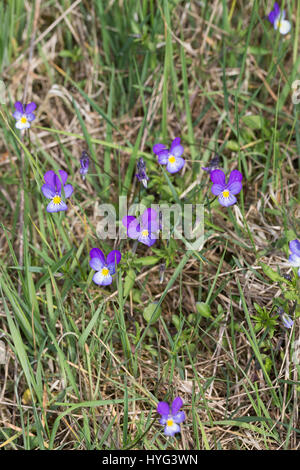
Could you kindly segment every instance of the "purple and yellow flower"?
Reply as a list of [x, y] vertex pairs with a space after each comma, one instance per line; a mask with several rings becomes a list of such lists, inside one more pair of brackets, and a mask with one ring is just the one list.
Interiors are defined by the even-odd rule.
[[16, 110], [13, 114], [13, 116], [16, 120], [16, 122], [15, 127], [21, 130], [26, 129], [31, 127], [31, 123], [35, 118], [35, 114], [34, 116], [33, 112], [36, 108], [36, 103], [32, 102], [24, 106], [21, 102], [17, 101], [14, 105], [14, 106]]
[[93, 277], [93, 282], [98, 285], [106, 286], [112, 284], [112, 275], [115, 275], [117, 265], [121, 259], [121, 255], [120, 251], [116, 250], [111, 251], [106, 258], [102, 251], [97, 248], [93, 248], [90, 252], [90, 258], [91, 258], [89, 263], [91, 268], [96, 271]]
[[164, 402], [159, 402], [157, 408], [157, 412], [161, 415], [160, 424], [165, 425], [164, 432], [168, 436], [172, 436], [176, 433], [180, 432], [180, 425], [185, 419], [185, 415], [184, 411], [179, 411], [183, 404], [182, 398], [178, 397], [173, 400], [171, 407], [171, 411], [168, 403]]
[[290, 266], [298, 268], [298, 275], [300, 278], [300, 241], [297, 239], [293, 240], [289, 243], [289, 248], [292, 253], [289, 257], [289, 262]]
[[45, 183], [41, 188], [43, 193], [46, 198], [51, 200], [47, 207], [47, 211], [51, 213], [56, 212], [63, 211], [67, 210], [67, 206], [63, 199], [64, 198], [68, 198], [72, 195], [73, 191], [73, 186], [70, 184], [65, 184], [69, 175], [63, 170], [59, 170], [59, 176], [55, 174], [53, 170], [49, 170], [51, 171], [46, 172], [44, 176]]
[[140, 181], [141, 181], [144, 187], [147, 188], [147, 182], [149, 179], [149, 178], [146, 173], [146, 165], [143, 159], [144, 158], [139, 158], [137, 165], [137, 168], [138, 172], [136, 174], [136, 178]]
[[285, 10], [281, 11], [279, 6], [277, 2], [275, 2], [273, 8], [273, 10], [269, 13], [268, 18], [268, 19], [273, 26], [275, 30], [279, 30], [280, 34], [285, 35], [289, 33], [291, 29], [291, 24], [289, 21], [285, 20]]
[[241, 173], [237, 170], [232, 171], [229, 177], [228, 183], [226, 183], [225, 175], [223, 171], [219, 169], [215, 169], [210, 173], [210, 177], [213, 184], [211, 188], [212, 193], [217, 196], [220, 204], [226, 207], [235, 204], [237, 201], [235, 195], [239, 193], [242, 189], [242, 184], [241, 182], [243, 178]]
[[89, 165], [89, 157], [86, 151], [83, 151], [80, 160], [80, 166], [81, 164], [80, 172], [81, 176], [82, 174], [82, 179], [84, 180], [86, 175], [88, 171]]
[[153, 146], [153, 151], [158, 157], [158, 162], [163, 165], [166, 165], [166, 168], [169, 173], [175, 173], [181, 170], [185, 164], [185, 160], [181, 156], [184, 150], [180, 142], [180, 138], [175, 138], [172, 142], [170, 150], [165, 147], [165, 145], [158, 143]]
[[123, 225], [127, 228], [127, 233], [128, 237], [137, 240], [142, 243], [150, 247], [154, 244], [158, 237], [159, 225], [159, 220], [158, 213], [154, 209], [148, 208], [143, 213], [139, 219], [133, 216], [127, 216], [123, 217], [122, 221]]

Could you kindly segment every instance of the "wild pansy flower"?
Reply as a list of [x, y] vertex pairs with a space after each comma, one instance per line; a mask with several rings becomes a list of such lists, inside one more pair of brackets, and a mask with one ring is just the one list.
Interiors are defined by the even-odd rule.
[[300, 278], [300, 241], [297, 239], [293, 240], [289, 243], [289, 248], [292, 253], [289, 257], [289, 264], [293, 267], [298, 267], [298, 275]]
[[169, 173], [175, 173], [181, 170], [185, 164], [185, 160], [181, 156], [184, 150], [180, 142], [180, 138], [175, 138], [172, 142], [170, 150], [167, 149], [164, 144], [158, 143], [153, 146], [153, 151], [158, 157], [158, 162], [163, 165], [166, 165], [166, 168]]
[[285, 20], [285, 10], [281, 11], [279, 6], [277, 2], [275, 2], [274, 5], [273, 10], [269, 13], [268, 18], [268, 19], [273, 26], [275, 30], [279, 30], [280, 34], [285, 35], [289, 33], [291, 29], [291, 24], [289, 21]]
[[149, 178], [146, 173], [146, 165], [143, 159], [144, 158], [139, 158], [137, 165], [137, 168], [138, 172], [136, 174], [136, 178], [140, 181], [141, 181], [144, 187], [147, 188], [147, 182], [149, 179]]
[[80, 172], [82, 176], [83, 181], [85, 179], [85, 175], [87, 174], [89, 166], [89, 159], [88, 155], [86, 151], [83, 151], [80, 160], [80, 166], [81, 164]]
[[277, 312], [281, 318], [282, 322], [285, 327], [289, 329], [292, 328], [292, 327], [294, 323], [290, 316], [285, 313], [282, 307], [277, 307]]
[[185, 419], [185, 415], [184, 411], [179, 411], [183, 404], [182, 398], [178, 397], [173, 400], [171, 407], [171, 411], [168, 403], [164, 402], [159, 402], [157, 408], [157, 412], [162, 416], [160, 420], [160, 424], [165, 425], [164, 431], [165, 435], [169, 436], [173, 436], [175, 433], [180, 432], [180, 425]]
[[97, 248], [93, 248], [90, 252], [90, 266], [93, 270], [97, 271], [93, 277], [93, 282], [98, 285], [106, 286], [112, 283], [112, 276], [116, 271], [116, 267], [119, 263], [121, 259], [121, 255], [120, 251], [116, 250], [111, 251], [106, 258], [102, 251]]
[[235, 196], [237, 194], [241, 191], [242, 187], [242, 174], [237, 170], [232, 171], [229, 177], [228, 183], [226, 183], [224, 171], [217, 169], [210, 172], [210, 177], [213, 184], [211, 188], [212, 193], [217, 196], [220, 204], [226, 207], [234, 204], [238, 201]]
[[24, 106], [21, 102], [17, 101], [18, 102], [15, 102], [14, 106], [16, 110], [13, 114], [13, 116], [16, 120], [16, 122], [15, 127], [21, 130], [25, 129], [30, 128], [31, 124], [30, 124], [35, 118], [35, 114], [34, 116], [33, 112], [36, 108], [36, 103], [32, 102]]
[[292, 319], [285, 313], [281, 316], [282, 321], [284, 326], [289, 329], [292, 328], [292, 327], [294, 323]]
[[150, 247], [154, 244], [158, 237], [159, 223], [158, 213], [154, 209], [148, 208], [144, 212], [139, 218], [132, 216], [127, 216], [123, 217], [122, 221], [123, 225], [127, 228], [127, 234], [130, 238], [135, 239], [144, 244]]
[[70, 184], [65, 185], [68, 175], [64, 170], [59, 170], [59, 176], [55, 174], [53, 170], [49, 170], [51, 171], [46, 172], [44, 176], [45, 183], [41, 189], [45, 197], [52, 200], [47, 206], [47, 210], [49, 213], [63, 211], [67, 210], [67, 206], [62, 197], [69, 198], [73, 192], [73, 186]]
[[210, 174], [213, 170], [217, 169], [219, 165], [220, 159], [219, 155], [216, 154], [209, 162], [207, 167], [202, 167], [202, 169]]

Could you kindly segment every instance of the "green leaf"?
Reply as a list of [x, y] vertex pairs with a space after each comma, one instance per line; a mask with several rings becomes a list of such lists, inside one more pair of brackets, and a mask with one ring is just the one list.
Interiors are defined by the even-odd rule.
[[162, 312], [161, 306], [157, 308], [157, 303], [153, 302], [154, 303], [150, 303], [145, 309], [143, 313], [143, 316], [146, 321], [151, 324], [155, 323], [159, 318]]

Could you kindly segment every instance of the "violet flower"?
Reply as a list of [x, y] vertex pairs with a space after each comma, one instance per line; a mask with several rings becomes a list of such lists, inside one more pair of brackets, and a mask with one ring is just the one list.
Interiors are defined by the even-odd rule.
[[21, 102], [17, 101], [18, 102], [15, 102], [14, 106], [16, 110], [13, 114], [13, 116], [16, 120], [15, 128], [22, 130], [25, 129], [32, 127], [30, 123], [35, 119], [35, 114], [34, 116], [33, 112], [36, 108], [36, 103], [32, 102], [24, 106]]
[[219, 155], [216, 154], [209, 162], [207, 167], [202, 167], [202, 169], [210, 174], [213, 170], [217, 169], [219, 165], [220, 159]]
[[123, 225], [127, 228], [127, 234], [129, 238], [135, 239], [144, 244], [150, 247], [154, 244], [158, 237], [159, 224], [158, 213], [154, 209], [148, 208], [143, 213], [139, 219], [133, 216], [127, 216], [123, 217], [122, 221]]
[[219, 169], [211, 171], [210, 175], [211, 181], [214, 183], [211, 188], [212, 193], [217, 196], [220, 204], [226, 207], [235, 204], [237, 201], [235, 195], [239, 193], [242, 189], [242, 174], [237, 170], [232, 170], [227, 184], [225, 180], [225, 175], [223, 171]]
[[106, 258], [102, 251], [97, 248], [93, 248], [90, 252], [90, 266], [93, 270], [97, 271], [93, 277], [93, 282], [98, 285], [106, 286], [112, 283], [112, 276], [116, 271], [116, 267], [119, 263], [121, 259], [121, 255], [120, 251], [116, 250], [111, 251]]
[[183, 402], [181, 398], [177, 396], [172, 403], [171, 408], [171, 412], [168, 403], [164, 402], [159, 402], [157, 408], [157, 412], [162, 416], [160, 420], [160, 424], [165, 425], [164, 431], [165, 435], [169, 436], [173, 436], [175, 433], [180, 432], [180, 425], [185, 419], [185, 415], [184, 411], [179, 411], [182, 406], [183, 406]]
[[292, 253], [289, 257], [289, 262], [290, 266], [294, 267], [298, 267], [298, 275], [300, 278], [300, 241], [297, 239], [293, 240], [289, 243], [289, 248]]
[[284, 326], [289, 329], [293, 327], [294, 322], [285, 312], [281, 317], [282, 321]]
[[285, 20], [285, 10], [281, 11], [279, 6], [277, 2], [275, 2], [273, 8], [273, 10], [269, 13], [268, 18], [268, 19], [273, 26], [275, 30], [279, 30], [280, 34], [285, 35], [289, 33], [291, 29], [291, 24], [289, 21]]
[[181, 156], [184, 150], [180, 142], [180, 138], [175, 138], [172, 142], [170, 150], [167, 149], [164, 144], [158, 143], [153, 146], [153, 151], [158, 157], [158, 162], [163, 165], [166, 165], [166, 168], [169, 173], [175, 173], [181, 170], [185, 164], [185, 160]]
[[292, 328], [292, 327], [294, 323], [290, 316], [285, 313], [282, 307], [277, 307], [277, 312], [281, 319], [284, 326], [289, 329]]
[[86, 151], [83, 151], [80, 160], [80, 166], [81, 164], [80, 172], [81, 176], [82, 174], [82, 179], [84, 180], [86, 175], [88, 171], [89, 165], [89, 159], [88, 155]]
[[67, 210], [67, 206], [62, 197], [69, 198], [73, 192], [73, 186], [70, 184], [65, 185], [68, 175], [64, 170], [59, 170], [59, 176], [55, 174], [53, 170], [51, 170], [45, 173], [44, 178], [46, 184], [43, 185], [41, 189], [43, 193], [46, 198], [51, 200], [47, 207], [47, 211], [51, 213], [56, 212], [63, 211]]
[[138, 171], [136, 175], [136, 178], [140, 181], [141, 181], [144, 187], [147, 188], [147, 182], [149, 179], [149, 178], [146, 173], [146, 165], [143, 159], [144, 158], [139, 158], [137, 165], [137, 169]]

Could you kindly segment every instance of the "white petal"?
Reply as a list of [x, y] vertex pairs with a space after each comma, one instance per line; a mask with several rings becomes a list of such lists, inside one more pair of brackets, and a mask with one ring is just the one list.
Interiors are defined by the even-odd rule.
[[22, 123], [20, 119], [19, 121], [16, 122], [15, 127], [21, 130], [25, 129], [30, 128], [30, 122], [26, 121], [25, 123]]
[[282, 20], [280, 23], [280, 25], [279, 32], [283, 35], [285, 35], [289, 33], [291, 29], [291, 24], [290, 22], [286, 20]]
[[112, 282], [112, 277], [110, 273], [106, 275], [102, 275], [102, 270], [97, 272], [96, 272], [93, 277], [93, 282], [96, 284], [105, 286], [111, 284]]

